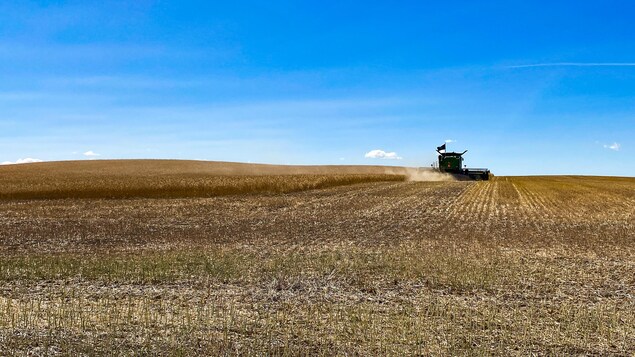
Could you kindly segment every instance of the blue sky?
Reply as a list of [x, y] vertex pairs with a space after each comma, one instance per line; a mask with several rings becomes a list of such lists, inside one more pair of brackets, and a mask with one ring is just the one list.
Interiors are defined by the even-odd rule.
[[[435, 156], [434, 148], [449, 139], [449, 149], [469, 150], [465, 162], [472, 167], [488, 167], [498, 175], [543, 174], [593, 174], [635, 176], [635, 25], [635, 4], [629, 1], [302, 1], [264, 1], [202, 2], [172, 1], [0, 2], [0, 162], [24, 159], [57, 160], [108, 158], [172, 158], [291, 164], [371, 164], [428, 166]], [[387, 151], [393, 159], [365, 158], [365, 154], [376, 149]]]

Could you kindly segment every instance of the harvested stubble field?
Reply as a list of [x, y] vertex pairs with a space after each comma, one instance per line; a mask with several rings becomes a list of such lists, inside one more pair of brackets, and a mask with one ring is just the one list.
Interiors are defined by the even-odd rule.
[[[187, 187], [195, 179], [208, 184], [195, 195], [176, 189], [173, 198], [164, 198], [157, 190], [135, 191], [135, 195], [78, 195], [92, 185], [77, 184], [73, 190], [49, 189], [69, 186], [63, 178], [91, 177], [103, 190], [110, 181], [137, 187], [166, 180], [179, 180], [179, 172], [159, 171], [156, 162], [114, 163], [90, 163], [83, 174], [78, 162], [67, 176], [50, 165], [0, 168], [0, 354], [50, 355], [103, 354], [131, 355], [146, 354], [333, 354], [366, 355], [388, 354], [485, 355], [571, 354], [632, 355], [635, 351], [635, 179], [598, 177], [500, 177], [488, 182], [410, 182], [399, 176], [382, 176], [379, 167], [362, 173], [331, 168], [327, 172], [279, 171], [260, 173], [259, 182], [295, 182], [292, 189], [259, 189], [214, 196], [213, 181], [236, 186], [245, 176], [211, 170], [197, 175], [185, 169], [179, 185], [161, 187]], [[297, 184], [323, 176], [356, 177], [323, 186]], [[119, 164], [121, 171], [107, 174], [111, 169]]]

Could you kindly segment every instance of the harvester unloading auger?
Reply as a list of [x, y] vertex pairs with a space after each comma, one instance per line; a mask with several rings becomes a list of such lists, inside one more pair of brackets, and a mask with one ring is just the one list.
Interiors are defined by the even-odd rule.
[[445, 173], [451, 174], [459, 179], [485, 180], [489, 180], [490, 174], [489, 169], [483, 168], [466, 168], [463, 164], [463, 156], [467, 151], [466, 149], [463, 153], [451, 152], [446, 152], [446, 144], [441, 145], [443, 146], [437, 147], [438, 159], [438, 170]]

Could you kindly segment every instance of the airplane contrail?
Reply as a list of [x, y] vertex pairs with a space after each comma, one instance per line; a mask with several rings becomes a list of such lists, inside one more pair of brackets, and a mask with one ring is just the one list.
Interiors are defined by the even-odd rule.
[[568, 66], [573, 67], [635, 67], [635, 62], [623, 62], [625, 63], [613, 62], [604, 63], [598, 62], [556, 62], [554, 63], [542, 63], [521, 65], [509, 66], [506, 68], [520, 68], [543, 67], [564, 67]]

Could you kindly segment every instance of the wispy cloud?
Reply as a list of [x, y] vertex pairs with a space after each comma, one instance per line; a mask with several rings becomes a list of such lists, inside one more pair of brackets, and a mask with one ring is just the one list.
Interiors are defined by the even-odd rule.
[[33, 92], [0, 92], [0, 101], [25, 101], [38, 99], [43, 97], [43, 93]]
[[7, 59], [20, 59], [35, 56], [49, 54], [49, 60], [56, 61], [65, 60], [69, 61], [90, 59], [95, 60], [102, 60], [108, 56], [112, 56], [112, 60], [126, 60], [126, 53], [129, 52], [129, 58], [149, 58], [153, 56], [171, 56], [170, 51], [164, 47], [136, 45], [110, 44], [67, 44], [41, 43], [36, 46], [31, 46], [17, 42], [0, 41], [0, 58]]
[[377, 150], [372, 150], [365, 154], [365, 158], [378, 159], [380, 159], [401, 160], [402, 158], [395, 152], [387, 152], [383, 150], [375, 149]]
[[1, 162], [0, 165], [4, 165], [23, 164], [32, 163], [43, 162], [43, 160], [32, 158], [27, 158], [23, 159], [19, 159], [14, 162], [8, 161]]
[[554, 62], [552, 63], [540, 63], [520, 65], [508, 66], [505, 68], [521, 68], [544, 67], [635, 67], [635, 62]]
[[101, 156], [100, 154], [96, 153], [91, 150], [88, 151], [83, 153], [84, 156], [90, 157], [94, 157]]
[[446, 138], [445, 143], [455, 143], [456, 141], [457, 140], [447, 139]]
[[615, 151], [619, 151], [621, 147], [621, 145], [619, 143], [615, 142], [612, 144], [606, 144], [602, 146], [606, 149], [609, 149]]

